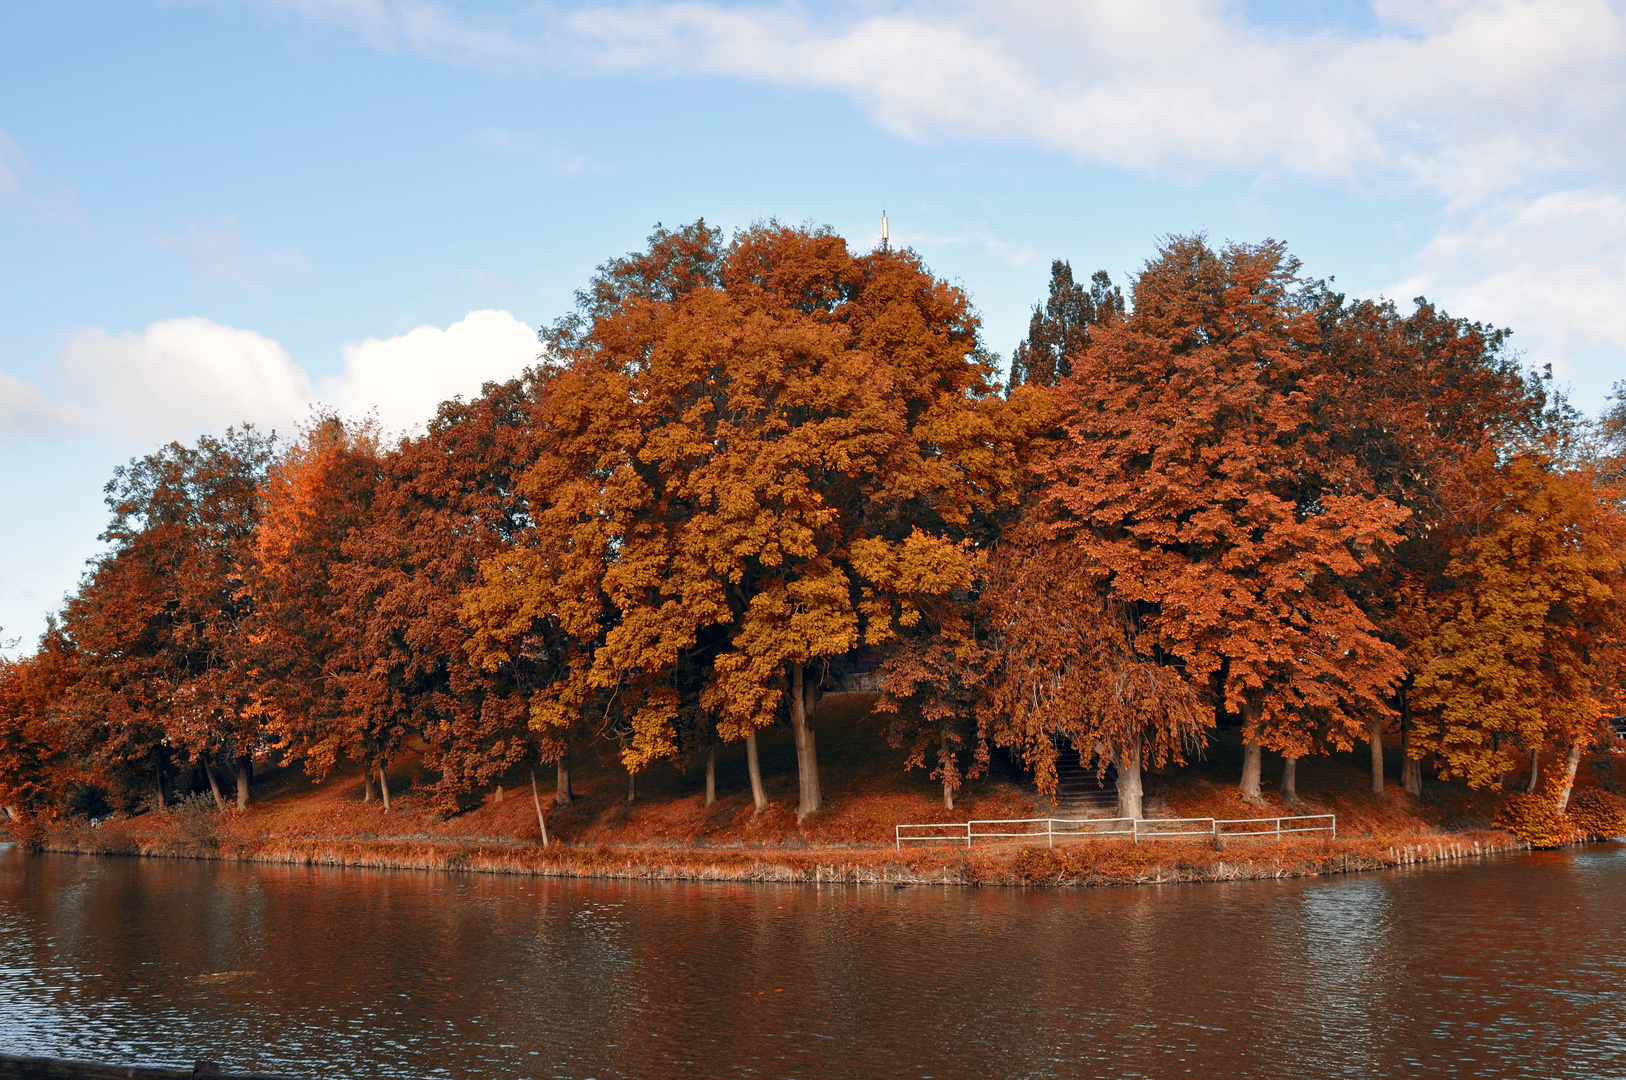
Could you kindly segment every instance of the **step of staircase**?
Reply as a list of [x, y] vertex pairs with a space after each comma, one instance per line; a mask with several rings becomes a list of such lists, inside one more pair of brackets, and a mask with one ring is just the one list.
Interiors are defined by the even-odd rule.
[[1067, 746], [1058, 747], [1056, 805], [1057, 816], [1068, 817], [1112, 816], [1116, 813], [1118, 798], [1115, 769], [1109, 767], [1104, 775], [1099, 775], [1094, 767], [1081, 765], [1078, 753]]

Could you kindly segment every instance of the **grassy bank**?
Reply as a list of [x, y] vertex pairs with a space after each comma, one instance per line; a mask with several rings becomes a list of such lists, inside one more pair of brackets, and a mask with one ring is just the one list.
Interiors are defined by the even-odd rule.
[[[741, 747], [723, 747], [718, 756], [718, 803], [703, 806], [703, 774], [660, 765], [638, 776], [634, 800], [627, 802], [627, 780], [610, 745], [576, 751], [573, 803], [553, 807], [553, 771], [538, 775], [552, 846], [541, 848], [528, 772], [504, 777], [476, 806], [450, 816], [434, 810], [422, 762], [408, 754], [391, 769], [392, 812], [363, 801], [360, 777], [350, 773], [315, 784], [297, 767], [270, 771], [258, 780], [247, 812], [218, 812], [206, 799], [192, 798], [176, 811], [120, 816], [95, 824], [73, 818], [54, 824], [40, 839], [52, 851], [342, 866], [624, 878], [930, 884], [1091, 885], [1274, 878], [1363, 871], [1412, 862], [1467, 858], [1526, 846], [1491, 825], [1501, 797], [1428, 780], [1419, 799], [1392, 787], [1381, 800], [1369, 793], [1365, 751], [1303, 760], [1298, 767], [1301, 803], [1289, 809], [1267, 794], [1265, 809], [1244, 804], [1234, 788], [1242, 754], [1235, 732], [1216, 732], [1203, 760], [1149, 777], [1148, 816], [1239, 818], [1284, 813], [1335, 813], [1340, 835], [1287, 841], [1237, 840], [1086, 841], [1047, 847], [932, 845], [893, 849], [896, 823], [1045, 816], [1055, 808], [1005, 762], [965, 789], [952, 812], [944, 809], [939, 787], [923, 774], [903, 772], [900, 752], [887, 745], [865, 699], [829, 699], [821, 709], [818, 739], [826, 809], [798, 825], [795, 819], [795, 760], [788, 732], [768, 731], [759, 739], [770, 808], [753, 814]], [[1602, 768], [1588, 768], [1583, 782], [1610, 782]]]

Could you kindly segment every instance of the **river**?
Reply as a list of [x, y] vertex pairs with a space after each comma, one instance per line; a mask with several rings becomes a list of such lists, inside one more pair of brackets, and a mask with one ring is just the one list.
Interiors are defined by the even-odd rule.
[[603, 882], [0, 853], [0, 1051], [148, 1063], [188, 1063], [197, 1057], [298, 1076], [615, 1077], [1364, 1077], [1397, 1075], [1626, 1077], [1626, 847], [1611, 845], [1348, 877], [1075, 891]]

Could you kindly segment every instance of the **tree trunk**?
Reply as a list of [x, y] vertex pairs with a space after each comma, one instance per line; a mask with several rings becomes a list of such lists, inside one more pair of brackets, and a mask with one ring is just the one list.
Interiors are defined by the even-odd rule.
[[1566, 813], [1583, 749], [1583, 740], [1578, 736], [1572, 743], [1566, 759], [1563, 776], [1555, 803], [1555, 812], [1561, 816]]
[[201, 764], [209, 782], [210, 788], [218, 810], [225, 810], [225, 805], [223, 795], [212, 767], [205, 758]]
[[540, 802], [539, 792], [534, 767], [530, 771], [531, 788], [533, 795], [533, 801], [538, 819], [542, 846], [545, 847], [549, 846], [549, 840], [545, 820]]
[[635, 796], [635, 773], [629, 770], [628, 777], [628, 788], [627, 803], [633, 803]]
[[1142, 744], [1137, 740], [1132, 748], [1121, 756], [1118, 766], [1117, 788], [1118, 796], [1118, 816], [1122, 818], [1142, 819], [1143, 811]]
[[808, 706], [809, 687], [805, 685], [804, 665], [796, 662], [792, 667], [792, 719], [798, 765], [799, 797], [797, 811], [798, 822], [821, 809], [821, 798], [812, 726]]
[[556, 807], [570, 805], [574, 798], [571, 785], [570, 757], [568, 748], [556, 761], [556, 786], [555, 803]]
[[1411, 729], [1409, 703], [1403, 692], [1401, 716], [1402, 778], [1403, 791], [1414, 797], [1419, 797], [1421, 793], [1422, 765], [1421, 761], [1412, 758], [1410, 754], [1410, 733]]
[[1539, 750], [1532, 750], [1531, 755], [1531, 765], [1530, 774], [1527, 787], [1527, 793], [1533, 793], [1537, 790], [1539, 782]]
[[370, 769], [364, 766], [362, 777], [364, 788], [364, 804], [373, 802], [376, 797], [376, 792]]
[[377, 769], [380, 788], [385, 814], [391, 812], [391, 799], [387, 779], [386, 769], [384, 765], [380, 764]]
[[159, 812], [167, 812], [169, 802], [166, 789], [164, 763], [162, 756], [155, 754], [154, 759]]
[[1284, 755], [1282, 778], [1279, 789], [1280, 798], [1286, 804], [1291, 806], [1300, 803], [1296, 791], [1296, 768], [1298, 760], [1296, 756]]
[[746, 744], [748, 771], [754, 802], [754, 813], [760, 813], [768, 808], [768, 803], [763, 783], [758, 754], [756, 730], [752, 730], [747, 736]]
[[1249, 803], [1260, 804], [1263, 800], [1260, 792], [1261, 776], [1261, 747], [1257, 741], [1248, 740], [1244, 742], [1244, 751], [1243, 766], [1240, 787], [1243, 799]]
[[704, 806], [708, 807], [716, 803], [716, 745], [709, 747], [706, 761], [705, 794]]
[[1371, 758], [1371, 793], [1382, 798], [1385, 793], [1383, 746], [1383, 717], [1375, 716], [1370, 720], [1369, 735]]
[[248, 755], [240, 755], [237, 759], [236, 778], [237, 788], [236, 797], [238, 811], [245, 811], [249, 804], [252, 775], [252, 758]]

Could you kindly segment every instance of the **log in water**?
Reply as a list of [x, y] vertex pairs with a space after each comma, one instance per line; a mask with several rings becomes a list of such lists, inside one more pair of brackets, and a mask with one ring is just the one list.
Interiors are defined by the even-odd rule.
[[1322, 879], [1084, 890], [627, 883], [0, 853], [0, 1051], [135, 1064], [219, 1061], [224, 1070], [319, 1076], [507, 1077], [1196, 1076], [1452, 1075], [1618, 1077], [1626, 1074], [1626, 852], [1613, 844]]

